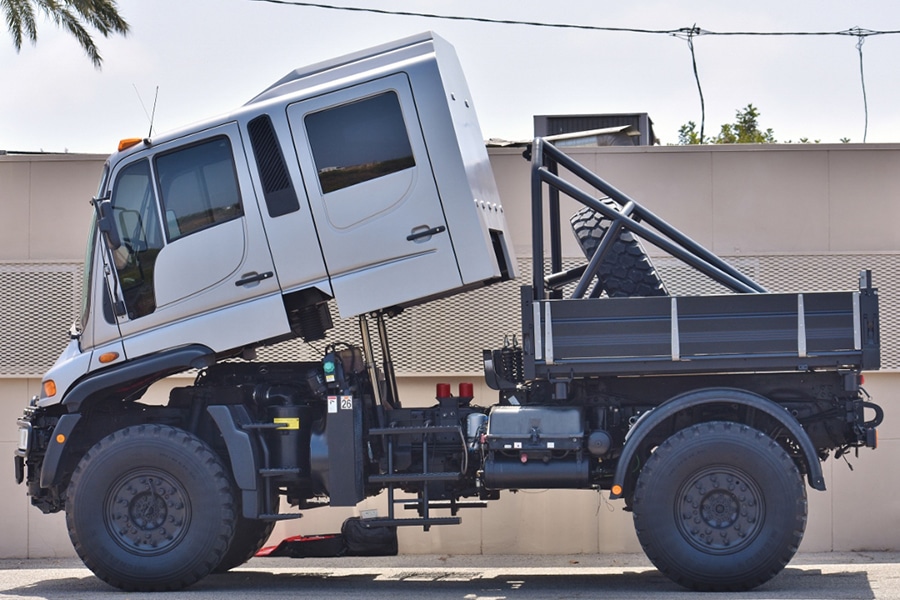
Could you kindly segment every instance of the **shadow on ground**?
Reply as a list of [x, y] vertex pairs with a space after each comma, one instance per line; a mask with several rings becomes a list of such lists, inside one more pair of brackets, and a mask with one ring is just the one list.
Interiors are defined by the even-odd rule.
[[[305, 597], [325, 600], [356, 598], [395, 600], [414, 599], [444, 600], [567, 599], [607, 597], [622, 598], [676, 598], [683, 600], [691, 593], [676, 585], [654, 570], [624, 570], [614, 573], [516, 575], [493, 571], [489, 574], [450, 569], [394, 570], [386, 575], [374, 573], [346, 574], [340, 569], [306, 572], [298, 567], [295, 571], [268, 572], [263, 569], [240, 569], [225, 574], [209, 576], [176, 597], [188, 594], [192, 600], [204, 598], [290, 598]], [[702, 598], [795, 599], [876, 599], [865, 570], [824, 572], [818, 567], [790, 567], [771, 581], [751, 592], [704, 594]], [[0, 591], [0, 597], [39, 598], [47, 599], [141, 597], [151, 595], [120, 592], [90, 575], [79, 577], [48, 578], [15, 588]], [[175, 597], [156, 594], [155, 598]]]

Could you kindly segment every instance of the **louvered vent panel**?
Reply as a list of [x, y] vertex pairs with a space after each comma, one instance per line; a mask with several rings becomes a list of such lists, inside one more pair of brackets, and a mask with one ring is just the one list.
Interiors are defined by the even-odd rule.
[[39, 376], [53, 364], [68, 342], [68, 332], [78, 316], [81, 284], [81, 265], [77, 263], [0, 263], [0, 376]]
[[[501, 347], [506, 337], [520, 334], [519, 287], [530, 283], [530, 260], [519, 260], [520, 278], [412, 308], [386, 322], [397, 374], [415, 375], [438, 374], [477, 374], [481, 372], [481, 349]], [[0, 376], [39, 376], [48, 369], [65, 346], [68, 329], [77, 316], [80, 291], [80, 265], [65, 263], [0, 263]], [[900, 369], [900, 254], [863, 255], [740, 256], [727, 258], [731, 263], [772, 292], [855, 290], [859, 270], [872, 268], [880, 296], [883, 369]], [[319, 360], [326, 344], [341, 342], [358, 344], [360, 338], [357, 319], [340, 321], [334, 313], [335, 327], [326, 338], [311, 345], [295, 340], [258, 350], [260, 361]], [[664, 256], [653, 259], [671, 294], [682, 295], [726, 293], [724, 288], [676, 260]], [[369, 319], [373, 339], [377, 338], [374, 319]], [[564, 266], [581, 264], [575, 259]]]

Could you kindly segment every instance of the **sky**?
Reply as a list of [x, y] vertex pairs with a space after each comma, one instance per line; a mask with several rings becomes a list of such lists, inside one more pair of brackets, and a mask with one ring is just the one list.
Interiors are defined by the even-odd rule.
[[[110, 154], [122, 138], [148, 135], [154, 96], [159, 88], [153, 131], [159, 133], [238, 108], [292, 69], [431, 29], [455, 45], [468, 80], [484, 137], [518, 140], [532, 137], [533, 115], [647, 112], [663, 145], [677, 142], [679, 126], [702, 117], [688, 42], [675, 36], [496, 24], [340, 11], [251, 0], [119, 0], [119, 10], [132, 28], [128, 36], [94, 37], [104, 61], [102, 71], [94, 68], [75, 40], [46, 19], [38, 22], [38, 44], [25, 43], [18, 54], [7, 32], [0, 33], [0, 150]], [[867, 36], [862, 47], [868, 114], [867, 128], [856, 36], [701, 36], [693, 38], [697, 67], [706, 107], [705, 134], [714, 135], [722, 124], [733, 122], [737, 111], [751, 103], [760, 110], [760, 126], [773, 129], [777, 141], [863, 142], [900, 142], [900, 35]], [[335, 5], [501, 19], [648, 29], [700, 28], [709, 31], [841, 31], [856, 27], [876, 31], [900, 30], [900, 3], [893, 0], [742, 0], [616, 0], [330, 0]]]

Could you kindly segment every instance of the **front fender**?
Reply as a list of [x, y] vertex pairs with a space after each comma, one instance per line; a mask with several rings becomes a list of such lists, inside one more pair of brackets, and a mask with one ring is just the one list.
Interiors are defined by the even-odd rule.
[[199, 345], [190, 345], [123, 363], [118, 363], [101, 371], [87, 375], [73, 385], [63, 398], [62, 404], [69, 413], [61, 415], [54, 429], [41, 467], [40, 484], [41, 488], [49, 488], [61, 483], [60, 465], [81, 417], [85, 402], [116, 396], [123, 398], [146, 388], [153, 383], [167, 376], [193, 368], [201, 368], [215, 362], [215, 355], [209, 348]]
[[210, 348], [197, 344], [193, 344], [157, 353], [114, 365], [86, 376], [74, 384], [64, 397], [62, 403], [70, 413], [82, 412], [82, 403], [89, 398], [107, 397], [113, 395], [124, 397], [146, 388], [153, 383], [168, 376], [192, 369], [199, 369], [215, 363], [215, 354]]

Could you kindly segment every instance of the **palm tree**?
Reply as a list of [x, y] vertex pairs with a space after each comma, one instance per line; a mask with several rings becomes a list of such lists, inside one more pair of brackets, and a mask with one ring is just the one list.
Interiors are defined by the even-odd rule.
[[42, 12], [59, 26], [69, 31], [80, 44], [96, 68], [102, 68], [102, 59], [87, 27], [92, 27], [106, 38], [112, 33], [127, 34], [130, 25], [119, 15], [116, 0], [0, 0], [0, 9], [4, 14], [16, 50], [20, 51], [25, 36], [35, 44], [37, 37], [35, 14]]

